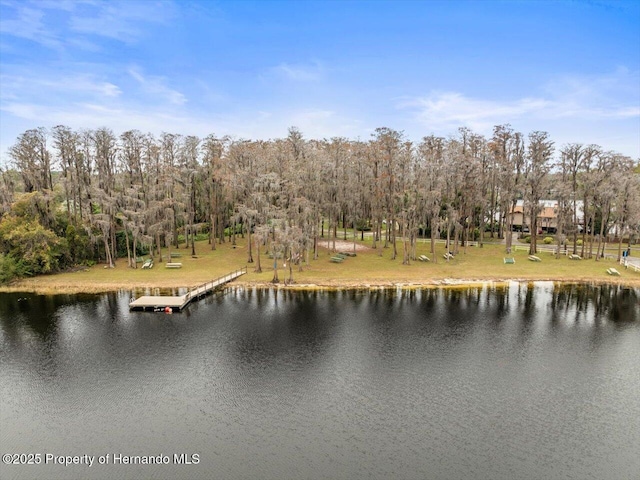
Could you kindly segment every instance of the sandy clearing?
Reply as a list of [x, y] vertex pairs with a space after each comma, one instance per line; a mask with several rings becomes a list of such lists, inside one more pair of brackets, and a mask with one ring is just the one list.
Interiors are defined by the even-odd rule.
[[[336, 250], [341, 251], [353, 251], [354, 247], [354, 243], [351, 241], [337, 240], [336, 238], [335, 242], [335, 246]], [[318, 246], [321, 248], [328, 248], [329, 250], [333, 249], [333, 239], [325, 240], [323, 239], [318, 242]], [[355, 244], [356, 251], [368, 251], [372, 250], [371, 247], [357, 243]]]

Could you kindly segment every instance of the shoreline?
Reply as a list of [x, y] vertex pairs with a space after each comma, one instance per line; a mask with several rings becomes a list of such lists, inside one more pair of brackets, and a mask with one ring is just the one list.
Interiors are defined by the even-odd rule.
[[[491, 278], [434, 278], [428, 281], [417, 282], [408, 279], [404, 281], [372, 281], [368, 282], [360, 281], [324, 281], [315, 283], [305, 282], [286, 284], [282, 281], [277, 283], [261, 281], [235, 281], [226, 285], [223, 289], [245, 288], [251, 289], [300, 291], [373, 291], [394, 289], [407, 290], [412, 290], [436, 288], [467, 288], [485, 285], [500, 286], [506, 286], [512, 283], [518, 283], [551, 282], [555, 284], [574, 285], [614, 285], [629, 288], [640, 288], [640, 279], [632, 279], [616, 277], [608, 279], [578, 278], [557, 278], [551, 277], [529, 278], [525, 277], [503, 278], [493, 277]], [[31, 282], [22, 280], [13, 284], [0, 286], [0, 293], [27, 293], [39, 295], [47, 295], [64, 294], [68, 295], [116, 293], [126, 291], [149, 291], [153, 290], [172, 291], [191, 288], [181, 284], [142, 285], [134, 286], [99, 282], [91, 285], [58, 285], [54, 287], [47, 285], [35, 285]]]
[[[191, 256], [186, 249], [173, 250], [179, 254], [180, 269], [166, 269], [159, 260], [153, 269], [132, 269], [122, 260], [112, 269], [101, 263], [90, 267], [77, 266], [64, 272], [19, 279], [0, 287], [1, 293], [70, 294], [94, 294], [112, 292], [133, 292], [147, 295], [157, 291], [173, 296], [242, 268], [247, 267], [247, 274], [229, 283], [226, 287], [297, 291], [340, 290], [423, 289], [432, 288], [471, 287], [484, 284], [506, 285], [510, 283], [551, 282], [564, 284], [619, 285], [631, 288], [640, 288], [640, 273], [624, 269], [612, 260], [575, 262], [565, 257], [542, 256], [542, 262], [529, 262], [527, 252], [519, 251], [510, 254], [516, 264], [504, 263], [504, 245], [488, 244], [481, 248], [470, 248], [457, 254], [451, 261], [440, 260], [445, 252], [444, 245], [438, 245], [433, 261], [424, 262], [414, 261], [406, 265], [401, 263], [401, 251], [396, 259], [392, 259], [390, 250], [375, 250], [361, 243], [356, 243], [357, 256], [338, 263], [330, 261], [334, 252], [353, 248], [353, 242], [336, 241], [336, 250], [330, 250], [324, 241], [316, 258], [308, 260], [301, 268], [297, 267], [291, 273], [282, 261], [278, 261], [280, 282], [273, 284], [273, 260], [264, 257], [262, 273], [255, 272], [255, 264], [247, 263], [247, 242], [239, 239], [236, 245], [227, 244], [211, 250], [205, 242], [197, 243], [198, 256]], [[430, 254], [427, 243], [420, 243], [416, 255]], [[618, 267], [621, 276], [612, 276], [605, 273], [608, 267]], [[285, 280], [292, 273], [294, 282], [286, 285]]]

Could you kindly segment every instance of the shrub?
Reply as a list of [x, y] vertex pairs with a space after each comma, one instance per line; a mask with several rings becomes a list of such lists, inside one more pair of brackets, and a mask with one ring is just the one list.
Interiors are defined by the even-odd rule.
[[371, 231], [372, 228], [371, 227], [366, 220], [358, 220], [356, 223], [356, 227], [358, 231], [367, 231], [365, 232]]
[[583, 243], [582, 239], [578, 239], [577, 242], [577, 246], [582, 246], [583, 244]]
[[55, 272], [69, 263], [69, 250], [66, 238], [57, 237], [53, 231], [45, 228], [37, 222], [9, 215], [4, 217], [0, 222], [0, 238], [2, 238], [3, 247], [7, 256], [16, 259], [16, 265], [8, 263], [7, 269], [16, 266], [20, 272], [35, 274]]
[[549, 245], [553, 243], [553, 238], [548, 236], [544, 238], [543, 241], [544, 244]]
[[531, 236], [525, 236], [523, 240], [526, 243], [531, 243]]
[[10, 256], [6, 255], [0, 253], [0, 284], [7, 283], [16, 278], [30, 275], [30, 272], [22, 261], [17, 260]]
[[[197, 241], [208, 240], [209, 236], [209, 232], [199, 232], [195, 234], [195, 240]], [[185, 243], [185, 238], [184, 234], [178, 234], [178, 242], [181, 243]], [[225, 229], [225, 235], [228, 235], [229, 229]], [[147, 254], [148, 250], [147, 248], [147, 250], [143, 252], [143, 254]], [[241, 233], [239, 228], [238, 230], [237, 228], [237, 233]], [[191, 235], [189, 235], [189, 241], [191, 241]]]

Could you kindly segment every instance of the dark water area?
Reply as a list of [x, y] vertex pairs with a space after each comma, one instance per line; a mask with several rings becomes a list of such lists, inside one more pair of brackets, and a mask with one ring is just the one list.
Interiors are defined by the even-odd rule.
[[[0, 294], [0, 454], [41, 454], [39, 465], [0, 465], [1, 479], [134, 479], [138, 478], [235, 479], [640, 479], [640, 290], [615, 286], [557, 285], [541, 283], [409, 291], [293, 292], [237, 289], [206, 298], [179, 314], [128, 311], [129, 294], [36, 296], [31, 294]], [[52, 464], [57, 456], [74, 456], [82, 464], [65, 466]], [[165, 462], [151, 465], [124, 464], [124, 460]], [[9, 463], [30, 460], [13, 456]]]

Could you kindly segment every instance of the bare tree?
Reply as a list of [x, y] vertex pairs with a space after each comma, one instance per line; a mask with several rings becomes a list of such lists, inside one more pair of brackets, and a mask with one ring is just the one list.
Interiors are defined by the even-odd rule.
[[547, 132], [536, 131], [529, 134], [529, 142], [525, 164], [525, 206], [527, 207], [531, 224], [531, 241], [529, 255], [537, 254], [538, 215], [540, 211], [540, 202], [547, 191], [546, 184], [547, 176], [551, 167], [550, 162], [553, 152], [553, 144], [550, 140]]
[[293, 266], [309, 265], [311, 253], [318, 259], [319, 239], [325, 236], [328, 249], [336, 251], [338, 234], [347, 241], [352, 230], [354, 253], [358, 240], [365, 241], [365, 230], [372, 229], [372, 245], [381, 256], [385, 247], [391, 247], [391, 258], [397, 259], [399, 240], [403, 248], [402, 264], [408, 264], [415, 258], [419, 231], [430, 232], [433, 261], [437, 237], [447, 235], [447, 248], [456, 254], [479, 236], [481, 246], [486, 231], [501, 238], [506, 229], [506, 249], [510, 252], [513, 240], [513, 212], [524, 199], [524, 218], [531, 224], [532, 242], [529, 252], [536, 252], [539, 210], [543, 199], [557, 199], [557, 230], [558, 252], [568, 236], [573, 235], [573, 251], [577, 253], [578, 233], [582, 233], [582, 256], [601, 258], [614, 230], [621, 237], [637, 231], [637, 176], [629, 159], [594, 145], [569, 144], [562, 148], [556, 172], [551, 172], [553, 145], [546, 132], [531, 132], [526, 149], [523, 137], [508, 125], [496, 126], [490, 141], [464, 127], [450, 138], [427, 136], [415, 147], [400, 131], [378, 127], [368, 142], [340, 138], [308, 140], [293, 126], [284, 138], [267, 141], [233, 140], [210, 135], [201, 142], [197, 137], [164, 133], [158, 138], [131, 129], [117, 137], [107, 128], [75, 131], [61, 124], [51, 129], [53, 156], [48, 149], [49, 133], [43, 128], [29, 130], [19, 136], [9, 153], [16, 170], [0, 172], [0, 216], [9, 211], [17, 191], [32, 192], [29, 208], [33, 208], [40, 224], [62, 236], [67, 225], [70, 233], [86, 230], [93, 243], [93, 258], [104, 258], [109, 267], [126, 254], [130, 266], [135, 267], [137, 255], [147, 249], [162, 260], [162, 248], [182, 248], [181, 237], [184, 231], [184, 246], [196, 256], [196, 234], [208, 229], [211, 248], [228, 240], [235, 246], [239, 238], [247, 236], [247, 262], [252, 264], [257, 253], [256, 271], [261, 271], [260, 254], [265, 243], [274, 259], [274, 281], [279, 281], [278, 257], [290, 268], [285, 282], [293, 282]]
[[439, 234], [440, 224], [440, 215], [445, 177], [447, 173], [444, 155], [444, 139], [441, 137], [430, 136], [424, 138], [418, 148], [418, 168], [421, 173], [419, 181], [421, 185], [422, 193], [421, 197], [424, 198], [424, 206], [423, 213], [425, 221], [425, 226], [428, 225], [431, 233], [431, 246], [430, 250], [433, 260], [437, 262], [435, 251], [436, 238]]
[[[583, 215], [581, 229], [582, 227], [582, 246], [580, 256], [586, 257], [585, 253], [587, 245], [587, 234], [590, 240], [594, 229], [595, 215], [593, 205], [593, 198], [597, 183], [600, 183], [602, 177], [598, 173], [596, 167], [598, 157], [602, 154], [602, 150], [600, 146], [596, 145], [589, 145], [583, 149], [582, 173], [580, 176], [579, 188], [582, 196], [582, 205]], [[577, 240], [574, 236], [574, 252], [577, 252]]]
[[11, 172], [0, 168], [0, 219], [5, 213], [9, 212], [14, 198], [14, 193], [16, 189], [15, 181]]
[[[523, 184], [525, 153], [524, 144], [521, 133], [513, 131], [510, 125], [495, 126], [493, 136], [489, 145], [489, 149], [496, 165], [498, 181], [500, 192], [497, 196], [505, 223], [506, 252], [511, 253], [513, 241], [513, 218], [518, 199], [523, 195]], [[491, 217], [492, 225], [496, 218], [495, 211]]]
[[640, 175], [633, 173], [632, 165], [621, 177], [622, 182], [618, 191], [618, 195], [615, 200], [616, 204], [616, 223], [618, 227], [619, 237], [617, 259], [619, 262], [622, 257], [622, 245], [625, 233], [628, 235], [628, 253], [631, 253], [631, 243], [634, 236], [637, 239], [640, 234]]
[[208, 136], [204, 139], [202, 147], [203, 151], [203, 161], [206, 167], [207, 177], [207, 190], [209, 198], [208, 208], [210, 225], [210, 234], [209, 238], [212, 250], [216, 250], [216, 237], [223, 233], [222, 222], [222, 209], [224, 205], [224, 185], [223, 158], [229, 138], [219, 138], [212, 134]]

